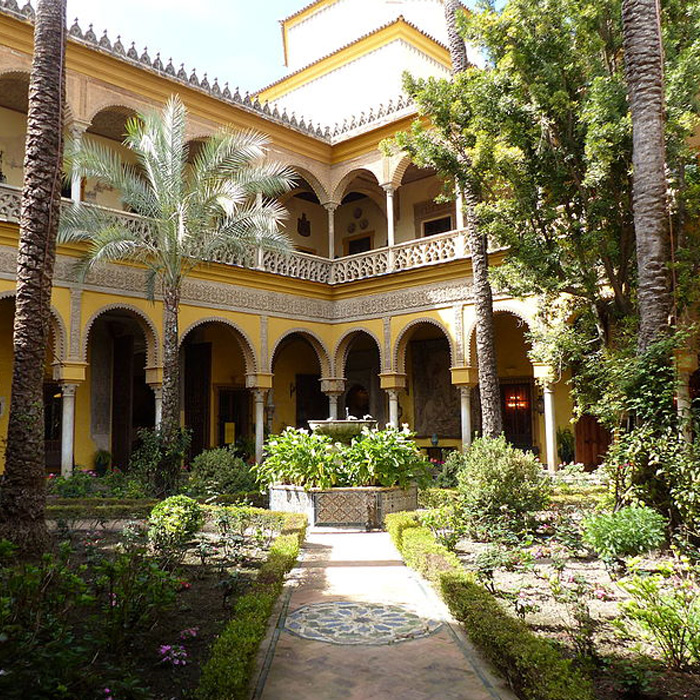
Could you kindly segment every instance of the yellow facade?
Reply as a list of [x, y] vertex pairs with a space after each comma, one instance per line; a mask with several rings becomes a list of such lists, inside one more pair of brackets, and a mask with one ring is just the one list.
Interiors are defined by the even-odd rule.
[[[367, 405], [388, 420], [395, 391], [400, 421], [419, 431], [420, 443], [427, 447], [436, 433], [439, 448], [455, 448], [470, 438], [460, 433], [460, 387], [474, 387], [477, 363], [473, 344], [474, 312], [470, 291], [471, 269], [454, 204], [436, 205], [433, 200], [443, 186], [432, 171], [418, 169], [403, 157], [382, 155], [378, 142], [411, 123], [405, 114], [336, 141], [285, 122], [258, 108], [229, 99], [80, 40], [70, 40], [67, 55], [68, 131], [123, 153], [119, 138], [125, 119], [136, 111], [160, 106], [173, 93], [179, 93], [191, 113], [191, 139], [202, 139], [222, 125], [259, 129], [270, 136], [270, 156], [297, 168], [301, 184], [282, 201], [290, 212], [285, 228], [300, 255], [265, 259], [254, 270], [214, 263], [196, 269], [184, 285], [179, 319], [183, 373], [183, 422], [198, 401], [202, 447], [214, 446], [231, 437], [236, 422], [252, 436], [255, 419], [253, 391], [264, 392], [266, 429], [273, 432], [305, 422], [306, 413], [337, 407], [338, 414]], [[53, 295], [52, 381], [75, 392], [75, 428], [71, 462], [89, 468], [98, 448], [127, 454], [138, 427], [153, 416], [162, 377], [162, 303], [146, 300], [143, 269], [115, 264], [90, 275], [84, 284], [77, 283], [70, 266], [80, 250], [59, 248]], [[12, 301], [26, 106], [26, 90], [31, 48], [31, 24], [3, 10], [0, 14], [0, 149], [3, 153], [0, 208], [0, 437], [5, 433], [10, 390]], [[522, 330], [534, 319], [536, 301], [498, 297], [496, 338], [500, 376], [506, 384], [516, 378], [530, 387], [531, 446], [545, 459], [545, 422], [536, 407], [538, 391]], [[121, 210], [119, 194], [85, 182], [64, 193], [101, 206]], [[572, 407], [564, 378], [556, 378], [554, 388], [557, 427], [569, 425]], [[187, 379], [188, 361], [205, 387]], [[388, 247], [390, 221], [394, 231], [394, 246]], [[445, 227], [442, 233], [430, 234], [432, 224]]]

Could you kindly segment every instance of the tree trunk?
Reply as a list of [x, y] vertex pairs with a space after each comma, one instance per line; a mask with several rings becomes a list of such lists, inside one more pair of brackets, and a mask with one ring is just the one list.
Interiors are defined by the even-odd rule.
[[452, 69], [453, 73], [458, 73], [464, 71], [469, 65], [465, 43], [458, 31], [456, 17], [456, 12], [461, 6], [460, 0], [445, 0], [444, 6], [448, 35], [448, 40], [452, 64]]
[[165, 286], [163, 298], [164, 321], [163, 360], [162, 411], [160, 432], [165, 450], [165, 455], [156, 478], [156, 488], [160, 495], [165, 495], [171, 491], [177, 482], [182, 457], [177, 449], [180, 427], [179, 337], [178, 323], [179, 303], [180, 292], [178, 288], [169, 288]]
[[[480, 233], [476, 211], [477, 198], [471, 187], [466, 186], [462, 194], [465, 213], [465, 223], [472, 261], [473, 289], [476, 317], [476, 341], [483, 436], [494, 438], [501, 434], [503, 429], [500, 388], [497, 371], [492, 290], [489, 282], [487, 241], [485, 236]], [[469, 65], [464, 42], [457, 29], [455, 12], [462, 5], [456, 0], [445, 0], [445, 12], [454, 74], [465, 71]]]
[[488, 251], [486, 238], [479, 230], [476, 212], [476, 197], [470, 188], [466, 188], [463, 194], [465, 209], [465, 223], [472, 261], [473, 291], [476, 316], [476, 344], [479, 384], [482, 418], [482, 432], [485, 437], [495, 438], [503, 432], [500, 386], [498, 376], [496, 359], [493, 304], [492, 292], [488, 276]]
[[640, 323], [638, 345], [640, 351], [645, 351], [651, 343], [667, 330], [672, 305], [669, 264], [670, 260], [666, 174], [663, 54], [658, 0], [623, 0], [622, 7], [623, 33], [626, 76], [633, 131], [633, 207], [638, 273], [638, 296]]
[[26, 144], [17, 267], [17, 289], [13, 341], [14, 359], [4, 478], [0, 495], [0, 536], [10, 539], [27, 552], [41, 551], [46, 545], [48, 534], [44, 518], [46, 497], [45, 482], [43, 382], [46, 351], [49, 334], [51, 295], [59, 214], [63, 152], [63, 111], [65, 96], [65, 0], [39, 0], [36, 13], [34, 39], [34, 54], [30, 78]]

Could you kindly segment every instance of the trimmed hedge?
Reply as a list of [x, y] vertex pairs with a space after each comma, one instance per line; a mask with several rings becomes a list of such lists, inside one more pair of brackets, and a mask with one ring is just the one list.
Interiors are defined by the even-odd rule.
[[209, 659], [202, 669], [202, 673], [196, 695], [199, 700], [248, 700], [250, 693], [250, 684], [259, 647], [267, 632], [269, 618], [283, 587], [285, 574], [294, 567], [306, 534], [307, 520], [303, 514], [284, 514], [283, 532], [275, 540], [259, 573], [253, 589], [236, 601], [231, 619], [213, 645]]
[[536, 635], [521, 621], [508, 614], [485, 588], [475, 583], [473, 575], [465, 571], [456, 555], [437, 542], [428, 529], [420, 526], [415, 513], [400, 512], [386, 516], [386, 528], [407, 563], [435, 584], [454, 617], [463, 624], [469, 637], [482, 653], [505, 677], [511, 687], [524, 700], [594, 700], [590, 682], [575, 668], [570, 660], [564, 659], [549, 641]]
[[454, 505], [457, 501], [459, 497], [458, 489], [446, 488], [426, 488], [418, 491], [418, 505], [422, 508], [437, 508]]
[[[147, 519], [153, 507], [160, 501], [152, 499], [88, 497], [90, 498], [48, 498], [45, 517], [49, 520], [96, 520]], [[204, 505], [234, 505], [245, 503], [263, 509], [267, 507], [269, 495], [258, 492], [243, 492], [238, 494], [222, 495], [212, 499], [194, 499]]]

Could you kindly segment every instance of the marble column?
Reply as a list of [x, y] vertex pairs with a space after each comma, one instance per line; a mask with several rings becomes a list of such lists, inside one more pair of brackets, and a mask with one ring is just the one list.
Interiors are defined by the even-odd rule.
[[556, 471], [558, 463], [556, 444], [556, 424], [553, 382], [545, 382], [543, 386], [544, 400], [545, 438], [547, 466], [550, 471]]
[[155, 422], [154, 426], [157, 430], [160, 426], [162, 421], [162, 384], [152, 384], [148, 386], [153, 390], [155, 401]]
[[389, 425], [394, 428], [399, 428], [399, 389], [388, 389], [387, 391], [389, 398]]
[[461, 191], [458, 189], [455, 203], [456, 209], [456, 215], [455, 228], [458, 230], [463, 230], [465, 226], [463, 203], [463, 199]]
[[73, 474], [74, 458], [75, 412], [75, 395], [78, 385], [74, 384], [65, 383], [61, 385], [62, 397], [62, 423], [61, 446], [61, 476], [65, 477], [69, 477]]
[[261, 463], [263, 456], [264, 434], [264, 422], [266, 389], [254, 389], [253, 391], [255, 406], [255, 454], [256, 462]]
[[[75, 203], [79, 203], [82, 199], [82, 178], [78, 173], [74, 172], [71, 175], [71, 198]], [[74, 123], [71, 128], [71, 136], [73, 143], [73, 148], [77, 150], [80, 148], [82, 142], [82, 138], [89, 125]]]
[[461, 425], [462, 449], [465, 450], [471, 445], [472, 439], [471, 410], [471, 387], [467, 385], [463, 385], [459, 387], [460, 393]]
[[332, 261], [335, 257], [335, 214], [338, 204], [333, 202], [328, 202], [323, 205], [327, 212], [328, 216], [328, 258]]
[[387, 224], [387, 244], [390, 248], [394, 246], [395, 242], [395, 232], [394, 209], [394, 189], [393, 185], [388, 184], [383, 186], [386, 194]]

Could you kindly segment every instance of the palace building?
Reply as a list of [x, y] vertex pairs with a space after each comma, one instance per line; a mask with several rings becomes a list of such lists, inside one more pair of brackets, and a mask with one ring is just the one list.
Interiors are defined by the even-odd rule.
[[[415, 167], [405, 156], [383, 156], [378, 143], [410, 125], [416, 110], [401, 92], [401, 72], [448, 77], [450, 69], [442, 0], [316, 0], [281, 22], [288, 75], [256, 93], [246, 93], [206, 76], [73, 23], [67, 47], [67, 128], [75, 138], [97, 141], [121, 153], [125, 121], [139, 111], [160, 108], [172, 93], [179, 94], [189, 110], [191, 149], [222, 125], [255, 129], [269, 135], [270, 157], [294, 167], [299, 185], [281, 200], [290, 214], [285, 228], [296, 249], [291, 255], [258, 251], [250, 269], [223, 260], [197, 267], [184, 283], [180, 319], [183, 423], [193, 431], [192, 452], [255, 437], [259, 456], [263, 434], [328, 416], [370, 414], [383, 423], [407, 423], [433, 457], [469, 442], [480, 427], [470, 261], [466, 248], [460, 206], [434, 202], [443, 185], [432, 170]], [[80, 250], [59, 246], [53, 290], [52, 341], [47, 351], [45, 383], [47, 469], [67, 473], [76, 465], [89, 468], [98, 449], [111, 452], [115, 466], [126, 465], [139, 428], [157, 425], [162, 375], [162, 306], [146, 299], [144, 271], [134, 265], [106, 265], [78, 284], [71, 268]], [[495, 295], [497, 349], [506, 435], [517, 446], [534, 449], [551, 469], [557, 464], [556, 429], [569, 427], [577, 436], [577, 460], [593, 464], [606, 445], [606, 435], [591, 420], [571, 426], [572, 408], [566, 378], [529, 360], [526, 332], [536, 313], [536, 300]], [[29, 75], [33, 45], [32, 6], [0, 0], [0, 437], [6, 433], [11, 379], [15, 271]], [[110, 209], [138, 230], [140, 220], [122, 209], [119, 193], [75, 177], [63, 197]], [[498, 265], [504, 251], [492, 251], [492, 264]]]

